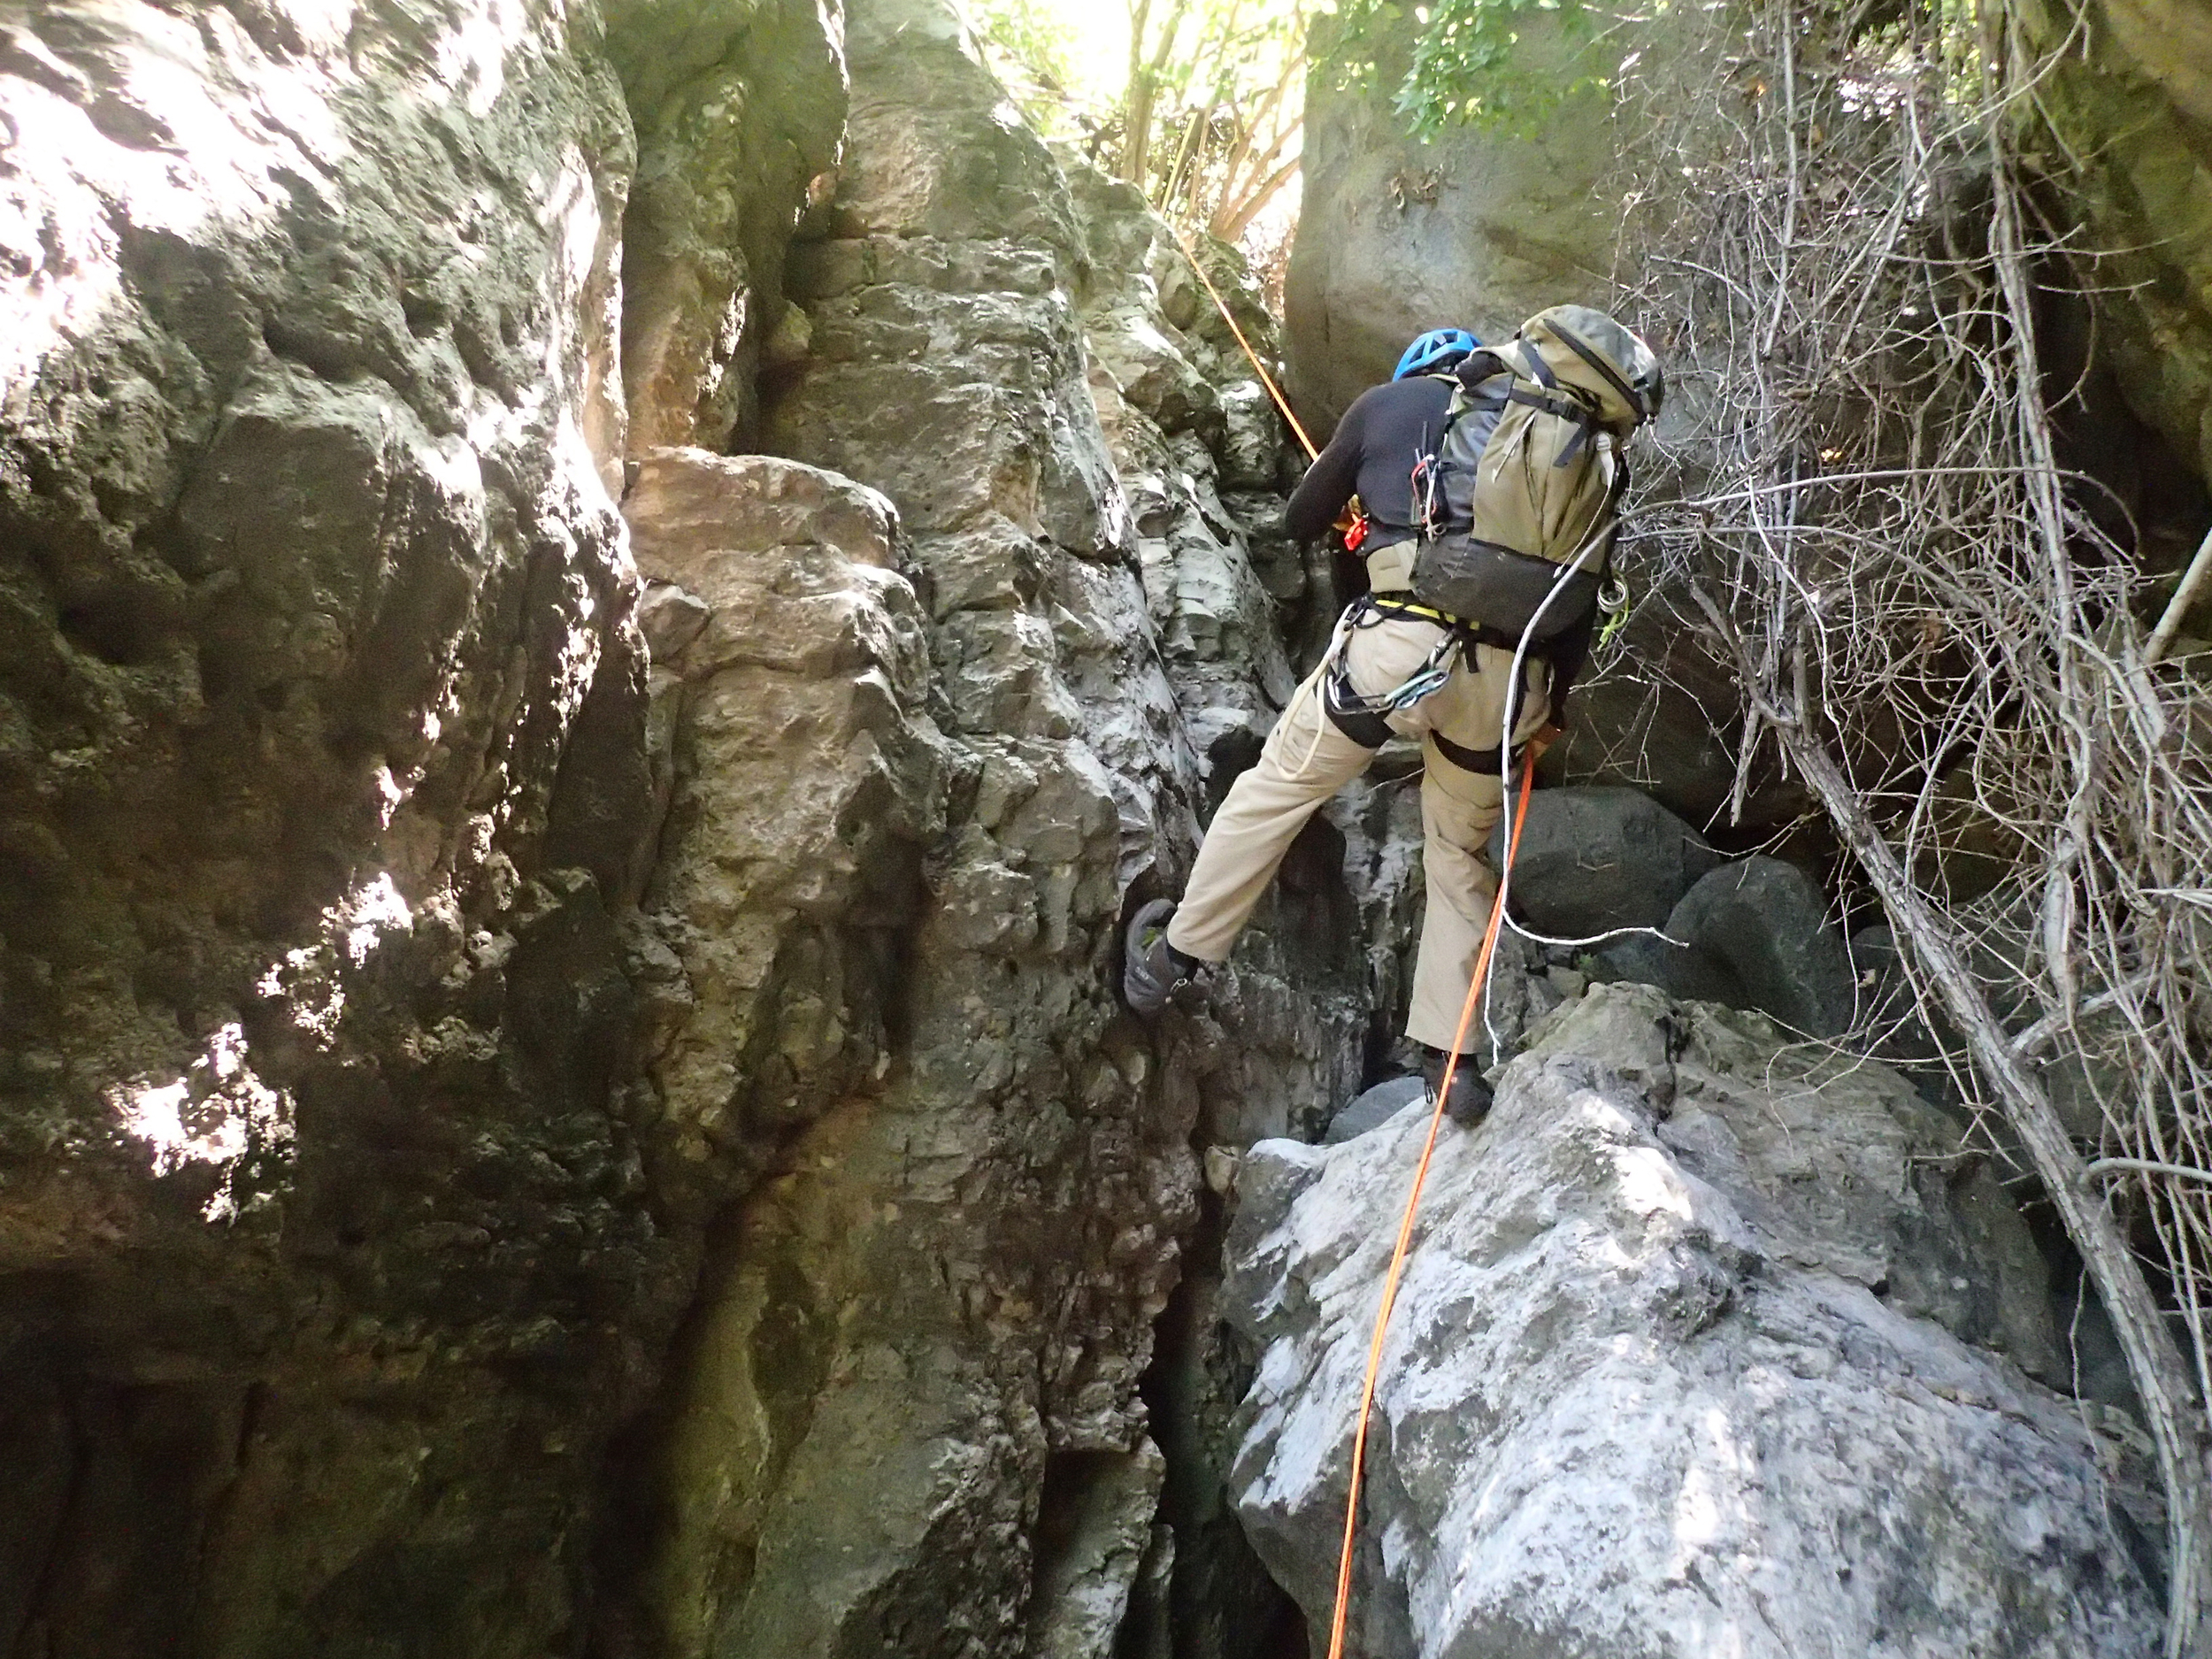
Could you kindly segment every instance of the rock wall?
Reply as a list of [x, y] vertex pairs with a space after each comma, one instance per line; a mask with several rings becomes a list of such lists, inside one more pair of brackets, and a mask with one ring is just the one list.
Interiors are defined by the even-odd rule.
[[[1575, 91], [1554, 114], [1505, 130], [1468, 128], [1420, 142], [1409, 135], [1388, 93], [1401, 81], [1417, 26], [1409, 15], [1386, 31], [1373, 86], [1337, 87], [1335, 65], [1324, 63], [1308, 84], [1301, 215], [1285, 283], [1286, 342], [1290, 392], [1317, 435], [1328, 430], [1359, 391], [1387, 377], [1409, 338], [1429, 327], [1464, 326], [1486, 339], [1509, 338], [1525, 319], [1550, 303], [1602, 303], [1614, 275], [1615, 211], [1600, 188], [1617, 165], [1618, 139], [1605, 94]], [[1531, 79], [1573, 74], [1574, 50], [1541, 20], [1526, 28], [1524, 50]]]
[[716, 449], [749, 446], [757, 416], [757, 380], [764, 362], [802, 347], [798, 322], [782, 292], [782, 269], [798, 200], [829, 188], [847, 108], [841, 15], [806, 0], [604, 0], [607, 44], [636, 128], [638, 153], [623, 233], [623, 374], [639, 446], [702, 444]]
[[1359, 1065], [1369, 982], [1365, 962], [1305, 923], [1349, 908], [1340, 875], [1321, 864], [1203, 1023], [1144, 1032], [1115, 1000], [1118, 927], [1132, 900], [1179, 877], [1217, 764], [1247, 757], [1294, 678], [1225, 482], [1250, 495], [1275, 483], [1280, 434], [1225, 411], [1204, 345], [1167, 323], [1154, 277], [1156, 223], [1100, 178], [1071, 188], [1045, 147], [1015, 120], [951, 12], [906, 0], [872, 0], [849, 13], [851, 120], [835, 192], [810, 212], [786, 273], [807, 349], [769, 377], [763, 435], [787, 460], [650, 454], [625, 503], [649, 588], [645, 611], [671, 740], [674, 798], [648, 907], [675, 951], [684, 988], [651, 1068], [675, 1166], [724, 1202], [702, 1292], [631, 1478], [625, 1626], [643, 1652], [1105, 1654], [1122, 1628], [1163, 1630], [1175, 1540], [1159, 1517], [1164, 1469], [1139, 1389], [1199, 1203], [1192, 1141], [1316, 1123]]
[[[948, 10], [886, 0], [845, 17], [810, 7], [238, 2], [204, 10], [57, 4], [0, 25], [0, 159], [11, 336], [0, 422], [0, 586], [12, 622], [1, 675], [0, 1453], [19, 1498], [0, 1519], [0, 1654], [115, 1654], [1164, 1653], [1175, 1607], [1279, 1606], [1196, 1457], [1241, 1388], [1180, 1246], [1219, 1238], [1198, 1148], [1315, 1127], [1356, 1080], [1398, 970], [1372, 930], [1408, 900], [1385, 793], [1315, 826], [1208, 1014], [1141, 1029], [1116, 1001], [1117, 931], [1133, 903], [1178, 881], [1210, 805], [1252, 753], [1333, 603], [1325, 572], [1260, 528], [1279, 510], [1284, 437], [1182, 258], [1125, 190], [1059, 165], [1012, 116]], [[1248, 1651], [1240, 1617], [1192, 1652]], [[1252, 288], [1217, 266], [1253, 329]]]
[[606, 1425], [635, 1398], [636, 1333], [672, 1316], [668, 1256], [640, 1197], [636, 1154], [610, 1094], [626, 1018], [614, 888], [572, 868], [588, 814], [565, 767], [589, 688], [634, 662], [618, 487], [625, 423], [617, 358], [618, 243], [633, 146], [618, 90], [580, 17], [558, 5], [424, 2], [370, 6], [58, 4], [17, 10], [0, 28], [0, 285], [9, 321], [0, 432], [1, 758], [0, 1455], [12, 1499], [0, 1520], [0, 1649], [20, 1654], [547, 1652], [572, 1627], [578, 1502]]
[[[2061, 56], [2043, 110], [2066, 153], [2046, 157], [2056, 178], [2086, 208], [2087, 246], [2101, 255], [2089, 267], [2108, 295], [2098, 307], [2102, 362], [2114, 372], [2124, 403], [2170, 444], [2174, 462], [2212, 482], [2212, 7], [2200, 0], [2108, 0], [2081, 15], [2085, 45]], [[2017, 0], [2013, 10], [2032, 38], [2054, 50], [2077, 24], [2075, 15], [2031, 0]], [[2204, 521], [2203, 495], [2198, 491], [2187, 514], [2193, 530]], [[2177, 545], [2165, 554], [2177, 564], [2193, 549]], [[2101, 471], [2125, 472], [2124, 456]]]

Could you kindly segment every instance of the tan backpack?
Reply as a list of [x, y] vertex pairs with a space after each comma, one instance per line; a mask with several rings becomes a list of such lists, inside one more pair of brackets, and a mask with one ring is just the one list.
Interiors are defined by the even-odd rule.
[[1503, 346], [1479, 349], [1462, 364], [1438, 450], [1414, 469], [1414, 503], [1420, 539], [1410, 578], [1414, 599], [1472, 626], [1496, 644], [1543, 643], [1589, 619], [1606, 577], [1627, 469], [1621, 448], [1635, 428], [1656, 414], [1663, 396], [1663, 375], [1651, 348], [1617, 320], [1588, 307], [1562, 304], [1539, 313]]

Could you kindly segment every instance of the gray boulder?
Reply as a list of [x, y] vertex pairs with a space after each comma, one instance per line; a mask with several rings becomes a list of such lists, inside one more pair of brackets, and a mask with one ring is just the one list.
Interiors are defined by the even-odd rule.
[[[2159, 1641], [2159, 1606], [2108, 1517], [2096, 1446], [2071, 1405], [2030, 1380], [2057, 1352], [2041, 1264], [2020, 1219], [1986, 1172], [1960, 1179], [1958, 1133], [1887, 1068], [1792, 1048], [1760, 1018], [1676, 1007], [1648, 988], [1598, 987], [1543, 1023], [1501, 1079], [1495, 1110], [1480, 1128], [1442, 1132], [1376, 1399], [1351, 1625], [1353, 1650], [1383, 1659], [1573, 1654], [1590, 1659], [1795, 1659], [1801, 1655], [2150, 1655]], [[1341, 1147], [1264, 1142], [1243, 1164], [1225, 1309], [1259, 1353], [1230, 1486], [1248, 1536], [1322, 1635], [1332, 1609], [1351, 1436], [1378, 1289], [1420, 1127], [1411, 1117]]]
[[1324, 1145], [1338, 1145], [1384, 1125], [1411, 1106], [1426, 1100], [1426, 1086], [1418, 1076], [1394, 1078], [1371, 1087], [1348, 1103], [1333, 1119], [1324, 1138]]
[[1815, 1036], [1834, 1036], [1851, 1025], [1855, 1010], [1855, 976], [1845, 941], [1825, 919], [1825, 899], [1806, 873], [1776, 858], [1756, 856], [1710, 871], [1694, 884], [1665, 920], [1667, 936], [1723, 964], [1740, 986], [1747, 1003], [1790, 1026]]
[[1704, 951], [1689, 948], [1665, 938], [1640, 934], [1616, 941], [1592, 954], [1593, 978], [1604, 982], [1629, 982], [1655, 987], [1678, 1000], [1717, 1002], [1734, 1009], [1751, 1006], [1751, 1000], [1732, 970]]
[[[1285, 296], [1290, 392], [1319, 435], [1364, 388], [1386, 378], [1408, 340], [1421, 330], [1455, 324], [1499, 340], [1544, 305], [1601, 296], [1612, 260], [1613, 213], [1600, 184], [1615, 165], [1617, 140], [1601, 98], [1576, 92], [1534, 132], [1467, 126], [1428, 140], [1414, 138], [1391, 104], [1392, 84], [1333, 88], [1317, 80], [1306, 114], [1305, 202], [1287, 273]], [[1576, 77], [1574, 54], [1550, 19], [1529, 16], [1517, 23], [1516, 71], [1532, 76]], [[1415, 26], [1409, 16], [1397, 28], [1396, 50], [1409, 50]]]
[[[1691, 826], [1639, 790], [1621, 787], [1587, 786], [1542, 790], [1532, 795], [1512, 872], [1512, 895], [1516, 912], [1540, 932], [1557, 936], [1586, 937], [1622, 926], [1659, 927], [1696, 880], [1721, 863], [1721, 856], [1704, 842]], [[1494, 862], [1502, 856], [1505, 825], [1502, 821], [1491, 843]]]

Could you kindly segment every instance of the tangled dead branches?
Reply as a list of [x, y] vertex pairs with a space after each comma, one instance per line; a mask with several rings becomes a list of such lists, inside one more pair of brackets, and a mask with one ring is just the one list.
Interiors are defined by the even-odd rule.
[[[2199, 1651], [2212, 1563], [2204, 1401], [2212, 1398], [2212, 655], [2162, 661], [2149, 649], [2154, 579], [2089, 509], [2093, 483], [2060, 471], [2038, 337], [2039, 292], [2093, 268], [2086, 250], [2040, 219], [2019, 157], [2045, 64], [1998, 10], [1830, 11], [1773, 0], [1754, 14], [1712, 12], [1709, 39], [1640, 80], [1647, 133], [1623, 238], [1641, 272], [1632, 307], [1678, 371], [1677, 408], [1661, 436], [1666, 465], [1637, 515], [1639, 567], [1648, 588], [1736, 674], [1744, 699], [1737, 805], [1762, 750], [1793, 770], [1821, 802], [1896, 934], [1919, 1028], [1977, 1105], [2001, 1115], [2057, 1206], [2115, 1321], [2160, 1449], [2170, 1503], [2172, 1654]], [[2094, 1123], [2066, 1122], [2051, 1104], [2054, 1064], [2095, 1103]]]

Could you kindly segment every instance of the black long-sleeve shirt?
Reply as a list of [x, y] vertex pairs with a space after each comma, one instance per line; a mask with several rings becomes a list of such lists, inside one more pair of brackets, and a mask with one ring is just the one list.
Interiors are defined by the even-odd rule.
[[1285, 514], [1286, 530], [1295, 540], [1311, 540], [1325, 534], [1355, 492], [1384, 543], [1404, 539], [1390, 531], [1409, 531], [1414, 518], [1410, 472], [1417, 461], [1433, 453], [1443, 434], [1454, 383], [1446, 378], [1419, 376], [1372, 387], [1354, 402], [1290, 498]]

